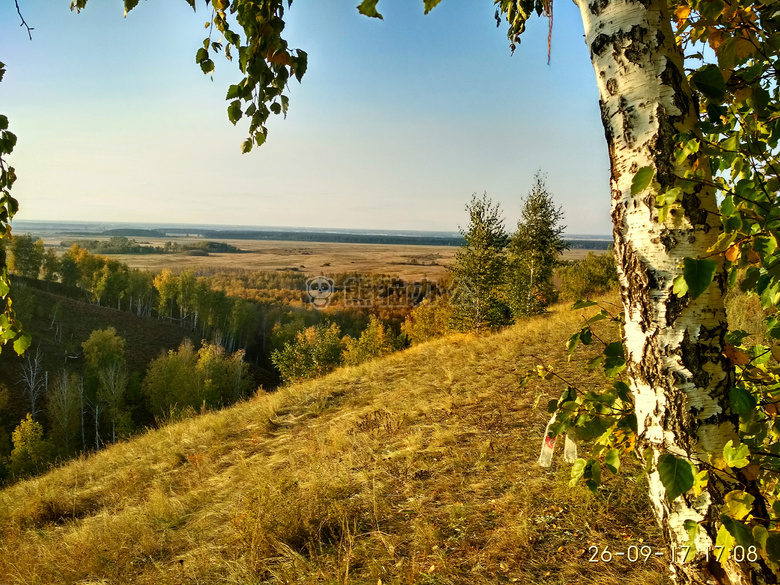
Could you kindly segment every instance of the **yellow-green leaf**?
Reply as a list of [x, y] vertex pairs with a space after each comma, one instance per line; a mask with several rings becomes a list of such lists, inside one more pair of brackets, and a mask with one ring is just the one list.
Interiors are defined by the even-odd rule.
[[651, 184], [655, 171], [653, 167], [649, 166], [641, 167], [634, 176], [631, 187], [631, 195], [636, 195], [642, 192]]
[[728, 466], [732, 468], [739, 468], [747, 466], [749, 463], [748, 454], [749, 456], [749, 449], [747, 445], [741, 444], [735, 448], [732, 440], [729, 440], [724, 447], [723, 453], [724, 459]]
[[738, 520], [742, 520], [751, 512], [753, 503], [755, 499], [752, 495], [742, 490], [734, 490], [725, 495], [724, 504], [725, 510], [729, 517]]

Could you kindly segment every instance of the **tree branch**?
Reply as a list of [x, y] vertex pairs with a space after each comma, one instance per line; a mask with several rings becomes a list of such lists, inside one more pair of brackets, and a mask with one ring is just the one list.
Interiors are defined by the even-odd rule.
[[19, 5], [18, 0], [14, 0], [17, 12], [21, 20], [20, 26], [26, 27], [28, 34], [30, 40], [32, 40], [32, 36], [31, 32], [35, 28], [30, 27], [26, 22], [21, 12]]

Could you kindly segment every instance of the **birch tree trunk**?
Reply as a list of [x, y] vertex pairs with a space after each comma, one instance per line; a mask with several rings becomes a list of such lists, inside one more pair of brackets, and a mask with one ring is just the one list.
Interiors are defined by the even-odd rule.
[[683, 57], [672, 30], [667, 2], [660, 0], [574, 0], [580, 10], [599, 89], [601, 114], [609, 149], [615, 250], [626, 320], [624, 339], [627, 365], [636, 408], [639, 446], [653, 462], [648, 484], [654, 512], [670, 544], [678, 551], [690, 541], [683, 524], [688, 519], [698, 523], [696, 558], [682, 565], [682, 554], [672, 561], [671, 569], [679, 583], [716, 583], [733, 584], [775, 582], [774, 577], [762, 566], [741, 566], [731, 560], [719, 566], [708, 552], [714, 547], [719, 521], [716, 511], [726, 493], [735, 488], [710, 474], [709, 486], [697, 498], [683, 495], [670, 504], [655, 466], [664, 451], [695, 463], [707, 460], [707, 453], [721, 454], [726, 443], [737, 438], [737, 418], [728, 411], [728, 392], [733, 384], [733, 368], [722, 353], [727, 326], [723, 300], [726, 284], [721, 264], [711, 285], [697, 298], [675, 296], [672, 289], [674, 278], [682, 272], [683, 257], [702, 258], [720, 233], [720, 221], [714, 192], [705, 186], [685, 196], [681, 205], [660, 223], [652, 188], [632, 196], [631, 187], [635, 173], [642, 167], [652, 167], [662, 188], [674, 186], [674, 176], [682, 176], [691, 158], [681, 166], [674, 163], [675, 136], [679, 132], [698, 134], [698, 112], [684, 74]]

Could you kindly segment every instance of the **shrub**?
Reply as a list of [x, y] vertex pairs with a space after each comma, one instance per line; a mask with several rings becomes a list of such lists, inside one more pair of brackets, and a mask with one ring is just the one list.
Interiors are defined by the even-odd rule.
[[392, 332], [387, 329], [376, 316], [371, 315], [370, 320], [368, 325], [357, 340], [350, 337], [346, 338], [344, 354], [344, 363], [350, 365], [356, 365], [392, 352], [394, 348], [394, 341]]
[[303, 331], [299, 331], [293, 341], [285, 343], [284, 347], [272, 352], [271, 361], [278, 370], [284, 382], [291, 383], [320, 376], [332, 370], [341, 363], [341, 356], [344, 346], [340, 336], [340, 327], [332, 322], [330, 325], [320, 324], [309, 327]]
[[223, 347], [213, 344], [204, 344], [197, 353], [189, 340], [185, 340], [176, 351], [172, 351], [152, 361], [143, 382], [143, 391], [149, 400], [152, 411], [157, 418], [170, 416], [173, 411], [191, 408], [197, 411], [200, 407], [214, 408], [232, 403], [247, 393], [251, 386], [247, 364], [243, 361], [244, 351], [239, 351], [231, 355], [226, 352]]
[[604, 293], [617, 288], [618, 284], [617, 270], [613, 253], [610, 251], [602, 254], [588, 253], [584, 259], [571, 262], [559, 270], [559, 276], [561, 280], [560, 297], [565, 300], [576, 300]]
[[443, 301], [432, 303], [426, 299], [414, 309], [401, 326], [402, 333], [406, 335], [413, 345], [446, 335], [450, 331], [449, 324], [452, 314], [452, 308], [447, 302]]
[[43, 430], [41, 425], [32, 419], [31, 415], [27, 414], [26, 418], [22, 420], [13, 432], [12, 439], [14, 446], [9, 459], [11, 475], [17, 478], [21, 478], [36, 474], [44, 470], [48, 465], [51, 459], [51, 447], [43, 438]]

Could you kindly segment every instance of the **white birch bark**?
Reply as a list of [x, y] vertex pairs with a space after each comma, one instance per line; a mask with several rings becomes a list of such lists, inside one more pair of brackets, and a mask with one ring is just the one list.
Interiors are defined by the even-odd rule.
[[711, 476], [709, 487], [697, 498], [682, 496], [670, 506], [655, 466], [661, 453], [668, 452], [693, 461], [706, 460], [706, 453], [721, 453], [726, 442], [737, 437], [736, 419], [727, 409], [727, 395], [733, 381], [732, 367], [721, 353], [727, 328], [723, 300], [725, 283], [721, 269], [705, 293], [693, 300], [687, 295], [679, 299], [672, 291], [673, 279], [681, 273], [683, 257], [702, 258], [718, 236], [720, 223], [714, 193], [706, 187], [685, 196], [681, 206], [660, 223], [651, 188], [632, 197], [631, 186], [636, 170], [651, 165], [662, 187], [673, 186], [674, 175], [682, 176], [685, 168], [674, 164], [674, 136], [679, 132], [697, 132], [697, 114], [683, 70], [683, 57], [675, 42], [666, 1], [650, 0], [574, 0], [580, 10], [599, 89], [601, 112], [610, 154], [612, 205], [616, 256], [626, 317], [624, 340], [629, 375], [636, 408], [640, 449], [649, 447], [654, 467], [649, 479], [650, 495], [655, 514], [671, 543], [679, 551], [689, 538], [683, 527], [686, 519], [699, 523], [696, 560], [669, 566], [680, 583], [746, 583], [775, 582], [761, 568], [750, 577], [751, 569], [729, 561], [722, 566], [705, 560], [705, 552], [714, 546], [717, 527], [716, 507], [730, 488]]

